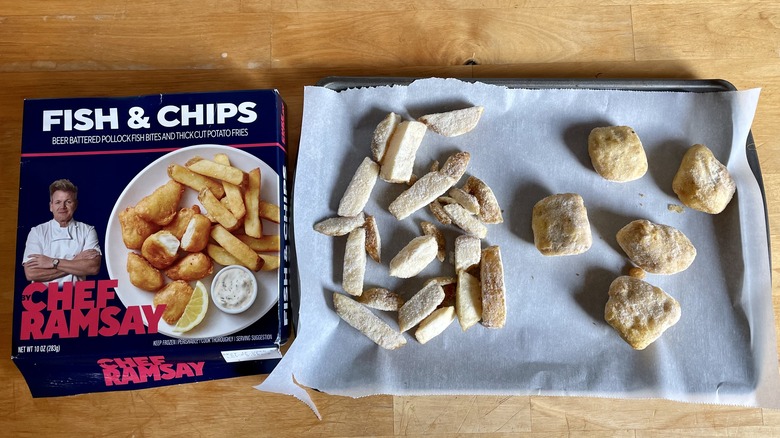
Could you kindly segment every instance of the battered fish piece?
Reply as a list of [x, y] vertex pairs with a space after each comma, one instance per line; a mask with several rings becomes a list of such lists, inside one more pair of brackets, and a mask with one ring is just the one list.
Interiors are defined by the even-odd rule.
[[593, 166], [597, 173], [609, 181], [622, 182], [632, 181], [641, 178], [646, 172], [648, 168], [648, 163], [642, 143], [634, 130], [627, 126], [607, 126], [593, 129], [588, 138], [588, 150]]
[[155, 233], [145, 240], [141, 249], [141, 253], [146, 260], [153, 266], [158, 269], [166, 269], [176, 260], [178, 251], [180, 244], [179, 240], [170, 232], [162, 230]]
[[119, 218], [121, 229], [123, 242], [128, 249], [141, 249], [144, 241], [152, 234], [159, 230], [161, 226], [145, 221], [136, 214], [134, 207], [129, 207], [119, 213]]
[[213, 272], [213, 263], [210, 257], [201, 252], [189, 254], [176, 262], [175, 264], [165, 271], [166, 276], [173, 280], [179, 280], [190, 281], [199, 280], [209, 275]]
[[156, 293], [153, 300], [153, 305], [156, 307], [162, 305], [166, 306], [162, 316], [163, 321], [171, 325], [176, 324], [183, 314], [186, 307], [189, 302], [193, 292], [193, 288], [185, 281], [178, 280], [168, 284]]
[[155, 189], [153, 193], [143, 198], [135, 207], [136, 214], [143, 219], [161, 226], [169, 224], [175, 218], [180, 200], [181, 200], [184, 190], [184, 185], [170, 179], [167, 183]]
[[661, 274], [674, 274], [683, 271], [689, 267], [695, 259], [697, 252], [691, 241], [679, 230], [671, 226], [660, 224], [656, 224], [647, 220], [635, 220], [628, 224], [618, 231], [616, 238], [620, 246], [635, 265], [650, 273]]
[[180, 209], [173, 220], [169, 224], [162, 228], [164, 230], [169, 231], [179, 239], [181, 240], [192, 217], [201, 213], [199, 205], [193, 205], [192, 207]]
[[532, 225], [535, 246], [545, 256], [573, 255], [583, 253], [591, 247], [592, 243], [591, 231], [586, 209], [582, 198], [579, 194], [568, 193], [548, 196], [540, 201], [534, 206], [532, 214]]
[[211, 226], [211, 222], [205, 215], [199, 214], [194, 214], [188, 222], [184, 232], [181, 238], [181, 248], [185, 251], [194, 253], [203, 251], [206, 247], [209, 241]]
[[678, 170], [673, 180], [673, 190], [685, 205], [696, 210], [711, 214], [717, 214], [723, 211], [730, 202], [736, 190], [736, 184], [725, 166], [715, 157], [710, 149], [701, 144], [694, 144], [685, 154]]
[[141, 256], [134, 252], [129, 252], [126, 266], [130, 281], [133, 285], [143, 290], [151, 292], [155, 292], [161, 288], [164, 284], [164, 278], [161, 272], [150, 264]]

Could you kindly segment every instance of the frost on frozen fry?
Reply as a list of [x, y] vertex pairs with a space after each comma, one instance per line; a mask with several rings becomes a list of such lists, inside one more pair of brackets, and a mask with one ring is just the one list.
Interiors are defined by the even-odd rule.
[[466, 108], [452, 111], [421, 116], [418, 120], [426, 124], [430, 130], [446, 137], [453, 137], [467, 133], [474, 129], [477, 125], [484, 111], [484, 107], [480, 106], [474, 106]]
[[424, 235], [432, 236], [436, 239], [437, 247], [438, 245], [437, 259], [442, 262], [443, 262], [446, 256], [446, 242], [444, 234], [432, 223], [427, 221], [423, 221], [420, 223], [422, 231]]
[[480, 209], [478, 216], [482, 222], [489, 224], [495, 224], [503, 222], [502, 212], [497, 200], [491, 188], [481, 180], [471, 175], [467, 180], [463, 188], [464, 191], [472, 195], [477, 199]]
[[344, 257], [342, 285], [344, 290], [351, 295], [356, 296], [360, 296], [363, 291], [363, 286], [366, 264], [366, 253], [365, 249], [366, 241], [366, 233], [364, 228], [357, 228], [350, 232], [346, 244]]
[[396, 183], [403, 183], [408, 182], [412, 174], [414, 163], [418, 148], [422, 142], [425, 133], [427, 129], [424, 124], [416, 121], [404, 121], [399, 123], [390, 139], [383, 158], [380, 170], [380, 177], [387, 182]]
[[359, 166], [349, 184], [339, 204], [338, 211], [338, 216], [354, 216], [360, 213], [364, 208], [369, 199], [378, 177], [380, 166], [370, 158], [366, 157]]
[[335, 217], [326, 219], [314, 225], [314, 230], [320, 233], [330, 236], [342, 236], [347, 234], [356, 228], [364, 226], [365, 220], [365, 216], [363, 212], [353, 217]]
[[458, 279], [456, 293], [456, 304], [455, 306], [460, 326], [464, 332], [481, 320], [482, 316], [482, 295], [480, 281], [474, 276], [463, 270], [458, 273]]
[[446, 306], [435, 310], [419, 324], [418, 328], [415, 332], [415, 338], [422, 344], [426, 343], [443, 332], [455, 319], [456, 315], [454, 306]]
[[378, 287], [365, 290], [361, 296], [356, 299], [364, 305], [378, 310], [389, 311], [398, 311], [400, 307], [404, 304], [404, 300], [397, 294], [387, 289]]
[[483, 223], [479, 221], [476, 217], [470, 214], [459, 204], [448, 204], [443, 207], [454, 224], [455, 224], [467, 233], [481, 239], [486, 237], [487, 233], [487, 229]]
[[482, 299], [482, 323], [485, 327], [492, 328], [502, 328], [506, 320], [506, 292], [504, 282], [504, 277], [502, 260], [499, 246], [492, 246], [483, 250], [480, 268]]
[[333, 298], [334, 307], [336, 312], [340, 318], [359, 331], [381, 347], [387, 349], [396, 349], [401, 347], [406, 344], [406, 339], [402, 334], [396, 331], [364, 306], [345, 295], [338, 293], [334, 293]]
[[364, 226], [366, 233], [366, 251], [372, 259], [378, 263], [381, 263], [381, 238], [377, 228], [377, 225], [375, 217], [370, 215], [366, 215], [366, 220]]
[[389, 271], [390, 276], [401, 278], [410, 278], [416, 275], [420, 272], [437, 257], [438, 247], [436, 240], [433, 236], [420, 236], [415, 238], [402, 249], [390, 262]]
[[445, 293], [442, 287], [435, 283], [430, 283], [424, 287], [419, 291], [400, 308], [398, 316], [400, 331], [405, 332], [416, 325], [434, 311], [445, 298]]
[[388, 143], [396, 128], [401, 121], [401, 117], [397, 114], [391, 112], [378, 124], [373, 133], [370, 147], [374, 160], [378, 163], [382, 162]]

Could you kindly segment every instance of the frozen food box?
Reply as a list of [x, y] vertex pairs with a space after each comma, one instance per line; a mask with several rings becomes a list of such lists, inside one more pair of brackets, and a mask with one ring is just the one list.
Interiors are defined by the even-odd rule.
[[[30, 99], [24, 102], [14, 297], [12, 357], [35, 397], [136, 389], [270, 372], [281, 357], [280, 348], [289, 337], [287, 234], [287, 189], [285, 104], [275, 89], [205, 93], [169, 94], [114, 98]], [[248, 266], [250, 270], [230, 269], [231, 265]], [[242, 304], [250, 307], [236, 314]]]

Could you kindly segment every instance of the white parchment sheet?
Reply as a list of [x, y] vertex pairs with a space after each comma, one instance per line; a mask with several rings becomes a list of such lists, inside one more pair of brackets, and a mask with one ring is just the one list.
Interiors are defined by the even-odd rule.
[[[306, 87], [302, 132], [294, 190], [294, 231], [301, 296], [298, 336], [276, 369], [258, 389], [295, 395], [316, 409], [306, 393], [293, 382], [328, 393], [356, 397], [377, 394], [410, 395], [447, 394], [540, 395], [576, 395], [627, 398], [663, 398], [683, 401], [780, 408], [780, 393], [765, 216], [760, 189], [746, 159], [746, 142], [760, 90], [709, 93], [514, 89], [450, 79], [424, 79], [408, 85], [334, 91], [320, 87]], [[341, 292], [342, 264], [346, 237], [328, 237], [315, 232], [312, 225], [335, 214], [341, 197], [360, 162], [370, 154], [371, 135], [378, 122], [391, 110], [406, 118], [482, 104], [486, 111], [475, 131], [450, 139], [428, 131], [416, 156], [415, 173], [423, 176], [434, 159], [441, 162], [460, 149], [472, 153], [466, 176], [475, 175], [491, 186], [502, 208], [505, 223], [491, 225], [482, 246], [500, 245], [507, 289], [507, 324], [496, 331], [477, 324], [464, 334], [456, 320], [444, 333], [423, 346], [407, 331], [407, 346], [386, 352], [343, 321], [333, 312], [332, 293]], [[634, 351], [603, 319], [609, 284], [626, 270], [628, 260], [616, 242], [615, 233], [630, 221], [641, 218], [676, 227], [688, 236], [699, 252], [690, 269], [670, 276], [648, 274], [645, 280], [665, 290], [682, 304], [681, 320], [644, 351]], [[410, 239], [421, 234], [419, 222], [435, 220], [427, 208], [400, 222], [387, 211], [388, 204], [407, 187], [378, 180], [365, 211], [376, 216], [382, 241], [382, 265], [368, 259], [365, 287], [383, 286], [410, 298], [430, 276], [455, 275], [452, 263], [433, 261], [418, 277], [404, 280], [388, 276], [388, 262]], [[593, 232], [593, 247], [583, 255], [543, 257], [532, 244], [531, 215], [533, 204], [549, 194], [575, 192], [583, 196]], [[721, 215], [709, 215], [686, 208], [680, 213], [668, 206], [681, 204], [672, 191], [672, 179], [687, 148], [696, 143], [705, 143], [728, 168], [737, 183], [737, 195]], [[649, 158], [649, 172], [639, 180], [626, 183], [607, 182], [593, 170], [587, 151], [587, 138], [592, 127], [629, 124], [638, 134]], [[459, 231], [453, 226], [440, 226], [448, 238], [449, 252]], [[374, 311], [397, 329], [396, 313]]]

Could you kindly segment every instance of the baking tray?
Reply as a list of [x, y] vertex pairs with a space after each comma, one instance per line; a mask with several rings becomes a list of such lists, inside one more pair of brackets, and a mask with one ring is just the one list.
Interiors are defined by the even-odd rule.
[[[731, 82], [720, 79], [686, 80], [652, 79], [572, 79], [520, 78], [457, 78], [460, 80], [470, 82], [480, 82], [512, 88], [541, 89], [583, 89], [670, 92], [689, 92], [698, 93], [736, 91], [737, 89]], [[342, 91], [352, 88], [371, 87], [395, 85], [409, 85], [420, 77], [365, 77], [331, 76], [320, 79], [315, 85], [338, 91]], [[748, 135], [746, 146], [746, 154], [749, 165], [761, 191], [764, 207], [767, 240], [769, 251], [768, 257], [771, 267], [771, 247], [765, 190], [755, 143], [751, 131]], [[298, 328], [297, 318], [299, 307], [300, 281], [298, 275], [298, 269], [294, 269], [294, 282], [291, 286], [293, 328]], [[294, 216], [295, 179], [293, 176], [290, 193], [290, 217]], [[296, 260], [294, 238], [294, 227], [290, 227], [290, 248], [292, 260]]]

